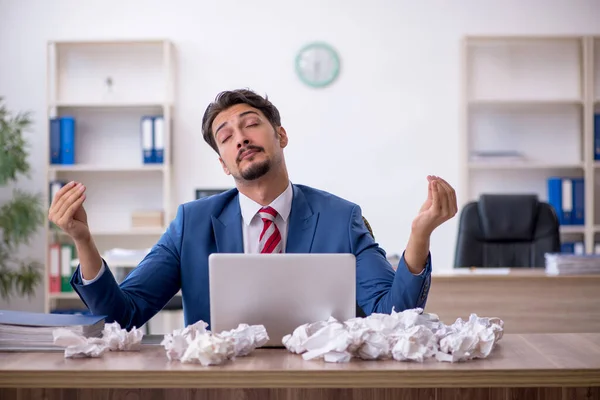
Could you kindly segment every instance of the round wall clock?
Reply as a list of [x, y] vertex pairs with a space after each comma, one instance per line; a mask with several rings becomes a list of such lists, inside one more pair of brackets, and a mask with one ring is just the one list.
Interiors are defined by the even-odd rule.
[[328, 86], [338, 77], [340, 69], [340, 60], [336, 51], [330, 45], [320, 42], [316, 42], [307, 45], [298, 52], [295, 62], [296, 72], [303, 83], [309, 86], [317, 88]]

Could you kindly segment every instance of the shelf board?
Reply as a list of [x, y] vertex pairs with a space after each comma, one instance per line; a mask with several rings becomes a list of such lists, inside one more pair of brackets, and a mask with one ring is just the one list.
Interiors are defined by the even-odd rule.
[[594, 232], [596, 233], [600, 233], [600, 225], [595, 225], [593, 228]]
[[69, 165], [62, 165], [52, 164], [48, 166], [50, 172], [65, 172], [69, 171], [76, 172], [140, 172], [163, 171], [167, 170], [168, 166], [165, 164], [157, 164], [135, 165], [130, 166], [108, 165], [79, 164]]
[[[133, 228], [126, 230], [94, 230], [92, 233], [93, 236], [159, 236], [163, 234], [167, 228], [165, 227], [159, 227], [155, 228]], [[67, 235], [61, 230], [49, 230], [49, 234], [57, 234], [63, 236]]]
[[53, 41], [49, 41], [49, 44], [52, 44], [60, 46], [68, 46], [73, 45], [82, 46], [90, 45], [94, 46], [99, 45], [136, 45], [140, 44], [142, 45], [155, 44], [157, 45], [167, 43], [171, 43], [170, 39], [164, 38], [133, 38], [129, 39], [117, 38], [112, 39], [105, 39], [89, 40], [85, 39], [77, 40], [67, 40], [63, 41], [59, 40]]
[[559, 227], [560, 233], [581, 233], [581, 234], [585, 233], [585, 226], [583, 225], [562, 225]]
[[508, 107], [515, 106], [545, 106], [568, 105], [581, 105], [585, 102], [581, 99], [473, 99], [468, 101], [469, 106], [504, 106]]
[[580, 169], [584, 167], [584, 163], [567, 164], [536, 162], [531, 162], [515, 161], [513, 162], [469, 162], [468, 165], [469, 169], [478, 170], [529, 170], [552, 169]]
[[[110, 268], [136, 268], [142, 260], [126, 260], [118, 261], [105, 257], [103, 257], [104, 260], [109, 267]], [[71, 267], [76, 268], [79, 264], [79, 259], [73, 259], [71, 262]]]
[[59, 292], [57, 293], [49, 293], [49, 298], [52, 299], [79, 299], [78, 293], [74, 292]]
[[163, 107], [166, 103], [167, 105], [171, 104], [167, 101], [163, 102], [129, 101], [124, 101], [94, 102], [80, 102], [76, 101], [72, 102], [68, 101], [61, 101], [52, 103], [48, 106], [51, 108], [57, 107], [64, 108], [147, 108], [152, 107], [156, 108]]

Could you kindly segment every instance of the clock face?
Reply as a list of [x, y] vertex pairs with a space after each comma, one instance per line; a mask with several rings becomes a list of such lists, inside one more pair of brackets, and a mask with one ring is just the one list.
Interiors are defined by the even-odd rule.
[[335, 50], [330, 46], [324, 43], [313, 43], [306, 46], [300, 50], [296, 58], [296, 71], [300, 79], [306, 84], [312, 87], [324, 87], [330, 84], [337, 78], [340, 68], [340, 63], [339, 58]]

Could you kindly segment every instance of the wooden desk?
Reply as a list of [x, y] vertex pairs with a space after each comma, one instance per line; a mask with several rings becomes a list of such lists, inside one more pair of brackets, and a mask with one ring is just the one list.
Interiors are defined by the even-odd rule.
[[500, 317], [505, 323], [505, 333], [555, 333], [600, 332], [600, 275], [578, 276], [547, 276], [543, 270], [514, 269], [507, 275], [443, 275], [433, 276], [426, 309], [427, 312], [438, 314], [441, 320], [448, 325], [460, 317], [466, 320], [472, 312], [484, 317]]
[[438, 399], [600, 399], [600, 334], [508, 334], [503, 337], [492, 355], [487, 359], [451, 364], [430, 359], [423, 363], [391, 361], [353, 361], [343, 364], [331, 364], [320, 361], [307, 361], [285, 350], [259, 349], [250, 355], [220, 366], [207, 367], [168, 361], [162, 346], [144, 346], [141, 352], [113, 352], [96, 359], [64, 359], [62, 353], [0, 353], [0, 396], [1, 400], [18, 399], [142, 399], [255, 399], [259, 400], [280, 399]]

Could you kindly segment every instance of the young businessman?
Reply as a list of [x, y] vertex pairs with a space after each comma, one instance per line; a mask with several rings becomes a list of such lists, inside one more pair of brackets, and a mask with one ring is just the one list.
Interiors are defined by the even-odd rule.
[[209, 324], [208, 257], [213, 252], [232, 253], [354, 253], [357, 264], [357, 303], [367, 315], [376, 312], [390, 313], [394, 306], [396, 311], [425, 306], [430, 284], [431, 260], [429, 249], [430, 236], [436, 227], [454, 216], [457, 211], [455, 192], [449, 184], [439, 177], [428, 176], [428, 193], [424, 203], [413, 222], [409, 239], [396, 272], [392, 269], [383, 251], [373, 239], [363, 222], [360, 206], [323, 191], [289, 182], [283, 150], [288, 144], [288, 134], [281, 125], [279, 112], [270, 101], [248, 90], [221, 92], [205, 111], [202, 128], [204, 139], [217, 153], [224, 172], [233, 177], [236, 188], [215, 196], [179, 205], [175, 219], [135, 270], [119, 286], [94, 244], [83, 205], [85, 198], [85, 186], [81, 183], [72, 182], [62, 188], [54, 198], [49, 211], [49, 219], [73, 238], [81, 261], [71, 280], [72, 286], [93, 313], [107, 316], [107, 322], [117, 321], [124, 328], [139, 327], [157, 313], [181, 288], [186, 325], [202, 320]]

